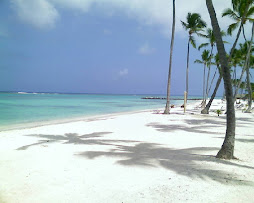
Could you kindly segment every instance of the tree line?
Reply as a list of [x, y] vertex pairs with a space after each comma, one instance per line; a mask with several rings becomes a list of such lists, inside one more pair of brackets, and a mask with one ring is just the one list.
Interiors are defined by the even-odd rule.
[[[250, 69], [254, 67], [254, 57], [252, 53], [254, 52], [254, 21], [253, 17], [254, 11], [254, 0], [231, 0], [231, 7], [223, 10], [222, 17], [227, 17], [233, 20], [233, 24], [229, 24], [226, 32], [220, 29], [219, 24], [213, 4], [212, 0], [206, 0], [206, 5], [210, 18], [212, 27], [207, 29], [207, 24], [198, 13], [188, 13], [185, 21], [181, 21], [182, 26], [188, 33], [186, 69], [186, 88], [187, 96], [188, 98], [189, 84], [188, 78], [189, 72], [189, 62], [191, 47], [197, 48], [195, 37], [196, 36], [205, 38], [207, 42], [198, 46], [198, 50], [202, 50], [201, 59], [197, 59], [194, 63], [203, 64], [203, 97], [201, 105], [202, 109], [201, 114], [208, 114], [211, 106], [221, 82], [224, 81], [224, 89], [227, 105], [227, 123], [225, 138], [222, 146], [216, 157], [219, 158], [230, 159], [234, 158], [235, 128], [235, 109], [234, 105], [238, 96], [239, 90], [243, 90], [247, 91], [248, 103], [248, 107], [245, 112], [250, 114], [251, 110], [253, 97], [253, 84], [250, 79], [251, 78]], [[170, 96], [171, 74], [173, 55], [174, 38], [175, 28], [175, 0], [173, 0], [173, 15], [171, 39], [170, 46], [169, 69], [167, 88], [167, 100], [164, 114], [170, 114]], [[237, 31], [237, 33], [229, 53], [226, 52], [225, 47], [226, 41], [222, 40], [224, 36], [229, 35], [231, 36], [234, 31]], [[212, 89], [212, 85], [216, 77], [218, 73], [218, 78], [211, 96], [208, 103], [207, 102], [209, 94]], [[246, 26], [252, 25], [251, 36], [246, 36]], [[245, 43], [239, 43], [239, 39], [242, 34]], [[214, 66], [216, 70], [211, 78], [211, 69]], [[239, 78], [237, 78], [237, 69], [240, 69], [241, 74]], [[217, 49], [217, 53], [215, 53], [215, 48]]]

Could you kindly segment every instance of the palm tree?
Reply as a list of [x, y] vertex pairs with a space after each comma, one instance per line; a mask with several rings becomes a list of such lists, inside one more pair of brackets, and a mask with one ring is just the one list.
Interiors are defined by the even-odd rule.
[[[213, 35], [213, 30], [211, 28], [207, 28], [209, 29], [206, 29], [206, 33], [201, 35], [201, 36], [206, 38], [210, 42], [206, 43], [202, 43], [199, 47], [198, 49], [200, 50], [200, 49], [209, 45], [210, 45], [211, 49], [210, 47], [210, 63], [208, 65], [208, 69], [207, 84], [206, 90], [205, 103], [206, 106], [206, 99], [208, 96], [210, 89], [211, 88], [208, 88], [210, 76], [211, 62], [211, 58], [212, 60], [214, 46], [216, 45], [215, 38], [214, 33]], [[221, 31], [221, 35], [224, 36], [227, 34], [223, 31]], [[212, 80], [211, 84], [211, 86], [216, 73], [216, 70]], [[228, 42], [224, 41], [222, 42], [226, 43]]]
[[175, 0], [173, 0], [173, 17], [172, 34], [170, 49], [170, 52], [169, 67], [168, 79], [167, 90], [167, 100], [165, 109], [164, 114], [169, 114], [170, 112], [170, 93], [171, 77], [172, 62], [173, 50], [174, 41], [175, 27]]
[[211, 20], [211, 22], [216, 40], [216, 44], [218, 52], [220, 64], [221, 64], [223, 78], [224, 80], [224, 85], [227, 103], [227, 126], [225, 138], [222, 146], [220, 150], [216, 156], [218, 158], [230, 159], [234, 158], [234, 154], [235, 132], [235, 116], [234, 101], [232, 88], [230, 70], [227, 57], [220, 30], [215, 11], [213, 5], [212, 0], [206, 0], [206, 3]]
[[249, 95], [248, 98], [248, 109], [244, 112], [249, 113], [251, 112], [252, 102], [252, 89], [250, 79], [250, 72], [249, 72], [251, 60], [252, 44], [251, 42], [253, 42], [254, 36], [254, 23], [253, 21], [252, 30], [252, 34], [250, 43], [247, 43], [249, 47], [248, 48], [248, 52], [246, 57], [246, 61], [245, 65], [246, 64], [244, 68], [246, 68], [246, 77], [247, 81], [248, 95]]
[[219, 62], [218, 53], [213, 57], [215, 61], [216, 62], [211, 62], [210, 65], [216, 65], [216, 69], [213, 76], [209, 87], [208, 90], [207, 97], [212, 87], [213, 82], [216, 76], [218, 69], [220, 72], [220, 68], [218, 64], [219, 64]]
[[210, 53], [209, 50], [204, 50], [202, 53], [201, 58], [202, 56], [202, 60], [197, 59], [197, 60], [194, 61], [194, 63], [204, 64], [202, 65], [204, 65], [203, 78], [203, 97], [202, 106], [205, 106], [205, 99], [206, 101], [205, 96], [206, 95], [205, 91], [206, 93], [205, 88], [205, 82], [206, 68], [210, 62], [210, 55], [209, 57]]
[[[250, 5], [252, 4], [254, 0], [247, 0], [245, 5], [244, 12], [241, 17], [241, 20], [238, 32], [237, 33], [236, 38], [234, 42], [230, 51], [230, 55], [229, 56], [228, 61], [231, 61], [231, 58], [237, 44], [239, 37], [240, 36], [243, 24], [247, 23], [246, 22], [245, 17], [247, 14], [249, 10]], [[216, 95], [218, 89], [220, 85], [222, 79], [222, 75], [221, 77], [219, 77], [216, 83], [216, 85], [212, 95], [208, 103], [205, 108], [200, 112], [203, 114], [208, 114], [209, 112], [210, 107], [212, 102]], [[240, 0], [232, 0], [233, 11], [234, 10], [235, 10], [238, 5], [243, 1]], [[225, 16], [227, 15], [222, 15]], [[235, 27], [237, 27], [236, 25]], [[231, 26], [232, 28], [232, 25]]]
[[209, 112], [209, 110], [214, 99], [216, 95], [218, 89], [220, 85], [221, 81], [223, 77], [222, 76], [222, 72], [219, 60], [219, 56], [218, 53], [217, 53], [214, 58], [215, 58], [215, 63], [217, 67], [217, 69], [219, 72], [219, 77], [216, 83], [215, 88], [212, 95], [211, 94], [211, 98], [210, 98], [208, 103], [207, 104], [203, 110], [202, 108], [201, 114], [208, 114]]
[[197, 13], [188, 13], [187, 16], [187, 22], [185, 22], [181, 21], [182, 25], [184, 28], [184, 29], [188, 31], [189, 35], [189, 37], [187, 49], [187, 59], [186, 76], [186, 86], [187, 98], [188, 96], [188, 79], [189, 65], [189, 61], [190, 43], [195, 49], [196, 47], [196, 45], [195, 40], [193, 34], [195, 34], [200, 35], [200, 31], [202, 31], [205, 26], [206, 28], [206, 24], [205, 21], [202, 20], [200, 15]]
[[237, 32], [241, 32], [241, 30], [242, 30], [245, 40], [246, 40], [244, 28], [244, 24], [248, 21], [253, 21], [253, 19], [251, 18], [254, 13], [254, 6], [250, 5], [253, 3], [253, 0], [244, 0], [246, 1], [240, 0], [232, 0], [233, 11], [231, 8], [228, 8], [223, 11], [222, 17], [227, 16], [231, 18], [234, 22], [235, 23], [230, 24], [227, 30], [228, 34], [232, 36], [232, 32], [238, 27], [239, 27], [239, 31]]
[[[247, 41], [243, 44], [239, 43], [239, 50], [236, 50], [236, 54], [235, 54], [239, 61], [238, 65], [242, 66], [242, 71], [239, 79], [235, 89], [234, 96], [235, 96], [235, 98], [238, 93], [240, 86], [242, 80], [245, 72], [248, 72], [249, 67], [252, 53], [254, 50], [254, 48], [251, 42], [252, 41]], [[252, 39], [253, 41], [254, 33], [253, 26], [252, 29]], [[245, 75], [248, 77], [250, 76]]]

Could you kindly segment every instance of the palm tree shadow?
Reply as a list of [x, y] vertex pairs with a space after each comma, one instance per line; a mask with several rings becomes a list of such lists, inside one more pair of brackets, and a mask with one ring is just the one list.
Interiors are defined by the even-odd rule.
[[78, 134], [74, 133], [67, 133], [63, 135], [51, 135], [37, 134], [27, 135], [25, 136], [41, 138], [35, 143], [34, 143], [20, 147], [16, 150], [26, 150], [31, 147], [45, 144], [59, 142], [59, 143], [68, 144], [87, 145], [115, 145], [115, 143], [132, 142], [136, 142], [138, 141], [119, 140], [120, 139], [115, 140], [109, 139], [102, 139], [102, 136], [113, 133], [111, 132], [94, 132], [96, 133], [87, 134], [79, 136]]
[[250, 185], [254, 185], [252, 181], [243, 180], [228, 172], [220, 170], [215, 170], [211, 169], [210, 163], [214, 165], [219, 164], [237, 167], [241, 168], [253, 170], [254, 168], [249, 166], [243, 165], [229, 161], [216, 159], [215, 157], [203, 155], [200, 153], [203, 151], [209, 151], [218, 150], [218, 148], [197, 148], [177, 149], [165, 148], [158, 144], [152, 143], [147, 143], [138, 143], [133, 146], [115, 145], [115, 148], [108, 151], [89, 151], [78, 154], [79, 156], [83, 156], [90, 159], [94, 159], [98, 157], [112, 157], [117, 159], [116, 163], [121, 165], [128, 166], [151, 167], [162, 167], [169, 170], [173, 171], [180, 175], [185, 176], [192, 178], [197, 178], [205, 180], [208, 179], [225, 184]]
[[[218, 134], [222, 135], [224, 133], [210, 131], [202, 130], [203, 129], [199, 126], [203, 124], [202, 123], [198, 124], [197, 122], [196, 125], [197, 126], [189, 126], [178, 124], [173, 124], [169, 125], [157, 123], [150, 123], [145, 126], [150, 127], [151, 127], [157, 130], [157, 131], [164, 132], [174, 132], [179, 130], [188, 132], [193, 133], [210, 134]], [[187, 124], [193, 124], [198, 121], [190, 120], [192, 121], [186, 121]], [[210, 128], [214, 128], [214, 125], [210, 124], [212, 125], [207, 125], [206, 124], [205, 129]]]

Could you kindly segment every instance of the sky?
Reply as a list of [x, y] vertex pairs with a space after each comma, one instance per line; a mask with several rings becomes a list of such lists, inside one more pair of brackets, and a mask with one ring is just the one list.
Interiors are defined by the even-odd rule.
[[[166, 94], [168, 71], [172, 16], [172, 1], [165, 0], [40, 0], [0, 0], [0, 91], [54, 92], [83, 93], [128, 94]], [[186, 56], [187, 52], [188, 33], [182, 28], [180, 20], [186, 21], [187, 12], [199, 12], [210, 28], [210, 20], [204, 0], [176, 0], [176, 33], [173, 56], [171, 91], [173, 95], [182, 95], [185, 89]], [[189, 95], [202, 95], [203, 65], [194, 64], [193, 60], [200, 59], [201, 52], [191, 47], [190, 54], [189, 87]], [[221, 28], [225, 30], [231, 21], [227, 18], [221, 18], [221, 12], [232, 5], [230, 0], [213, 0]], [[250, 36], [251, 25], [246, 25], [246, 36]], [[206, 40], [195, 36], [198, 45]], [[233, 42], [234, 36], [225, 38], [229, 42]], [[222, 95], [223, 89], [222, 84], [218, 94]], [[216, 67], [212, 67], [212, 75]], [[227, 51], [231, 45], [226, 45]]]

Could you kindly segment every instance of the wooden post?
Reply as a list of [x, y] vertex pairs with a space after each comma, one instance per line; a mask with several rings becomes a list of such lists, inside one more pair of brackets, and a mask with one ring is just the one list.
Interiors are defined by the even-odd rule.
[[184, 91], [184, 114], [186, 112], [187, 98], [187, 93], [188, 92]]

